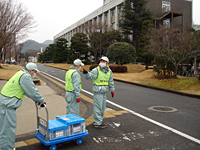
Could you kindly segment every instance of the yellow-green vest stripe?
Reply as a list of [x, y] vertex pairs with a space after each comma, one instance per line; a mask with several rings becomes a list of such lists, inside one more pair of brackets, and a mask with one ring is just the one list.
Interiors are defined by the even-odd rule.
[[109, 85], [109, 80], [111, 75], [111, 71], [109, 69], [107, 73], [105, 73], [102, 71], [101, 71], [99, 66], [97, 67], [98, 73], [98, 77], [94, 79], [93, 84], [96, 85]]
[[26, 72], [22, 71], [18, 71], [5, 85], [2, 90], [1, 93], [3, 96], [10, 97], [10, 98], [15, 97], [21, 100], [23, 100], [25, 93], [21, 87], [19, 83], [20, 77]]
[[[74, 86], [72, 80], [72, 74], [78, 70], [75, 69], [71, 69], [67, 71], [65, 78], [66, 83], [65, 86], [65, 90], [68, 91], [74, 91]], [[80, 91], [82, 89], [81, 78], [80, 79]]]

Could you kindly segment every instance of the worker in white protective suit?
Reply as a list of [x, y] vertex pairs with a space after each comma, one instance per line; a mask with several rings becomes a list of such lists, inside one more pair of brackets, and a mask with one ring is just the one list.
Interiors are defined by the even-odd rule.
[[66, 108], [66, 113], [69, 114], [79, 115], [79, 108], [80, 96], [80, 92], [82, 88], [80, 72], [81, 66], [85, 66], [84, 65], [80, 59], [75, 59], [73, 63], [73, 66], [70, 66], [70, 68], [67, 72], [65, 78], [66, 83], [65, 88], [66, 92], [65, 95], [65, 99], [67, 103]]
[[22, 103], [23, 99], [25, 95], [32, 99], [34, 101], [38, 103], [43, 104], [45, 103], [44, 98], [39, 94], [38, 90], [32, 80], [35, 76], [37, 71], [39, 71], [36, 64], [32, 63], [28, 63], [24, 68], [16, 73], [4, 86], [1, 91], [0, 96], [0, 150], [11, 150], [15, 149], [14, 146], [15, 142], [16, 122], [17, 119], [16, 114], [16, 109], [20, 107]]
[[115, 88], [114, 86], [113, 75], [111, 70], [108, 65], [109, 64], [109, 60], [107, 57], [103, 56], [100, 61], [99, 66], [91, 70], [91, 72], [87, 72], [84, 68], [83, 70], [84, 78], [85, 76], [86, 80], [93, 80], [93, 91], [94, 95], [93, 100], [94, 100], [93, 109], [93, 121], [94, 119], [93, 126], [96, 128], [106, 128], [106, 124], [103, 122], [103, 118], [106, 106], [106, 94], [108, 90], [109, 89], [110, 89], [112, 97], [114, 97]]

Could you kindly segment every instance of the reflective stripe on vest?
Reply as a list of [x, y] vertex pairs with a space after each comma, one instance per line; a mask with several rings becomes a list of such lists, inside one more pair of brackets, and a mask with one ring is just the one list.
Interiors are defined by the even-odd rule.
[[[72, 80], [72, 74], [78, 70], [72, 69], [71, 69], [67, 71], [65, 78], [66, 83], [65, 86], [65, 90], [68, 91], [74, 91], [74, 86]], [[81, 78], [80, 79], [80, 91], [82, 89]]]
[[98, 77], [94, 79], [93, 84], [98, 85], [109, 85], [109, 80], [111, 75], [111, 71], [109, 69], [107, 73], [105, 73], [101, 70], [100, 69], [99, 65], [97, 68], [98, 72]]
[[18, 99], [23, 100], [25, 93], [21, 87], [19, 83], [19, 81], [22, 75], [26, 73], [23, 71], [18, 71], [5, 85], [1, 91], [1, 94], [4, 96], [12, 98], [12, 97], [16, 97]]

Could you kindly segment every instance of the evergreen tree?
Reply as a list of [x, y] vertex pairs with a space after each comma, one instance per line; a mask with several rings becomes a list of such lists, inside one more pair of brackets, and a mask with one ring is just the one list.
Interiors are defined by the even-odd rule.
[[99, 50], [100, 46], [99, 42], [100, 44], [99, 40], [100, 42], [100, 37], [98, 32], [94, 32], [90, 35], [89, 40], [90, 38], [89, 43], [90, 41], [91, 55], [95, 56], [94, 57], [94, 63], [97, 63], [99, 55], [100, 48]]
[[153, 22], [150, 20], [145, 20], [143, 23], [142, 27], [141, 36], [139, 40], [138, 56], [138, 61], [140, 61], [145, 62], [146, 68], [147, 70], [148, 68], [149, 62], [150, 64], [153, 59], [153, 54], [147, 51], [149, 50], [145, 49], [145, 47], [149, 42], [149, 40], [146, 35], [147, 35], [148, 31], [153, 27], [154, 27]]
[[125, 0], [122, 11], [122, 18], [119, 23], [119, 26], [126, 41], [126, 42], [130, 42], [136, 49], [136, 51], [138, 51], [138, 47], [140, 35], [141, 34], [142, 24], [144, 20], [152, 20], [152, 15], [150, 11], [145, 8], [145, 6], [147, 2], [147, 0]]
[[55, 50], [53, 56], [53, 62], [56, 63], [60, 63], [67, 62], [68, 60], [68, 41], [64, 38], [60, 38], [55, 44]]
[[44, 52], [40, 54], [39, 55], [38, 61], [41, 62], [53, 62], [53, 58], [55, 49], [55, 44], [50, 44], [50, 45], [46, 47]]
[[87, 35], [84, 33], [76, 33], [71, 39], [71, 44], [70, 48], [72, 52], [73, 51], [76, 55], [76, 58], [84, 58], [83, 62], [89, 61], [88, 60], [88, 51], [89, 53], [88, 39]]
[[53, 57], [55, 49], [55, 44], [51, 44], [47, 47], [46, 48], [44, 54], [45, 52], [45, 57], [46, 61], [52, 61], [53, 59]]

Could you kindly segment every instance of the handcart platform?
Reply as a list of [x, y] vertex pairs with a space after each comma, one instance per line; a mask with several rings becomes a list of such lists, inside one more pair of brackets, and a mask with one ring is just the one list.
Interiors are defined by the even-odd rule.
[[77, 135], [73, 135], [68, 137], [67, 136], [60, 138], [55, 139], [47, 141], [45, 141], [45, 136], [43, 136], [43, 135], [39, 133], [35, 133], [35, 137], [44, 145], [46, 146], [50, 146], [65, 142], [75, 140], [79, 140], [77, 141], [79, 145], [80, 144], [82, 143], [82, 138], [85, 137], [86, 137], [90, 134], [87, 132], [83, 133]]

